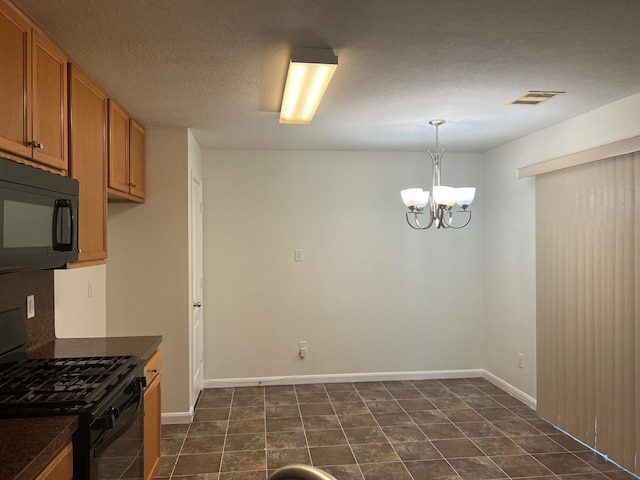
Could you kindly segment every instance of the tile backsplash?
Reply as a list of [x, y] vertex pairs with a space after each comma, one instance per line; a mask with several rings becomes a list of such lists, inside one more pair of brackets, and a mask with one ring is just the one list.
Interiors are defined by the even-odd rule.
[[[0, 313], [17, 307], [21, 310], [27, 326], [27, 351], [31, 350], [54, 340], [55, 336], [54, 309], [54, 270], [44, 270], [43, 271], [23, 272], [0, 274]], [[26, 320], [26, 300], [28, 295], [35, 295], [35, 317]]]

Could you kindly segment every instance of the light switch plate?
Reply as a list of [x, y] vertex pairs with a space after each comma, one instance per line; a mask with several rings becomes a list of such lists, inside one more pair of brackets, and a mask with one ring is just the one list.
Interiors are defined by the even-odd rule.
[[26, 304], [27, 310], [27, 319], [29, 319], [35, 317], [35, 300], [34, 295], [28, 295]]

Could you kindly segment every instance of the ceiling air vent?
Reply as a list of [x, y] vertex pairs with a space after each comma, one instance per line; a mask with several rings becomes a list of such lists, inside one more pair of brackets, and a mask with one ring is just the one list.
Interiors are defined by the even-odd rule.
[[565, 92], [557, 91], [528, 91], [515, 99], [511, 101], [507, 102], [507, 104], [516, 105], [537, 105], [547, 100]]

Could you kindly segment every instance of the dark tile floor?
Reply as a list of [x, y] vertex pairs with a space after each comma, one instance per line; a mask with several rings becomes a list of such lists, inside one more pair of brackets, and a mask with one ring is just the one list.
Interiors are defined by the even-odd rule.
[[205, 390], [198, 401], [194, 422], [190, 425], [163, 425], [162, 457], [156, 478], [189, 480], [264, 480], [274, 469], [293, 463], [310, 464], [319, 467], [341, 480], [454, 480], [509, 479], [619, 480], [636, 478], [611, 464], [540, 419], [534, 411], [483, 378], [464, 379], [318, 384], [290, 386], [249, 387]]

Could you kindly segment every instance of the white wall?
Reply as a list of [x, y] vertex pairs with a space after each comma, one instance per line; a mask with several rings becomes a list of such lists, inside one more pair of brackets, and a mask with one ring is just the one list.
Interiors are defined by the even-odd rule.
[[188, 212], [190, 201], [188, 193], [190, 181], [188, 154], [189, 136], [187, 129], [150, 127], [147, 131], [147, 198], [144, 204], [109, 204], [109, 255], [107, 267], [107, 332], [109, 336], [130, 335], [163, 335], [162, 398], [162, 412], [184, 413], [189, 411], [189, 316], [191, 309], [189, 293], [189, 255]]
[[[97, 337], [106, 336], [106, 265], [98, 265], [89, 267], [77, 268], [66, 270], [55, 270], [54, 274], [55, 316], [55, 335], [59, 338], [70, 338]], [[89, 296], [89, 281], [91, 285], [91, 296]]]
[[[351, 152], [236, 151], [203, 150], [204, 201], [205, 309], [205, 379], [220, 379], [311, 374], [369, 373], [447, 370], [482, 368], [482, 189], [479, 193], [471, 225], [460, 231], [412, 231], [406, 224], [399, 189], [415, 186], [428, 186], [431, 181], [431, 162], [425, 153]], [[482, 179], [481, 155], [446, 154], [444, 159], [443, 184], [480, 186]], [[309, 355], [303, 362], [297, 359], [297, 340], [309, 341]], [[304, 249], [304, 262], [294, 263], [295, 248]]]
[[[535, 340], [535, 183], [534, 178], [516, 179], [517, 168], [635, 136], [640, 135], [640, 94], [636, 94], [484, 153], [484, 275], [484, 368], [532, 397], [536, 397]], [[518, 369], [517, 363], [517, 353], [525, 354], [525, 369]], [[563, 213], [560, 205], [557, 214]]]

